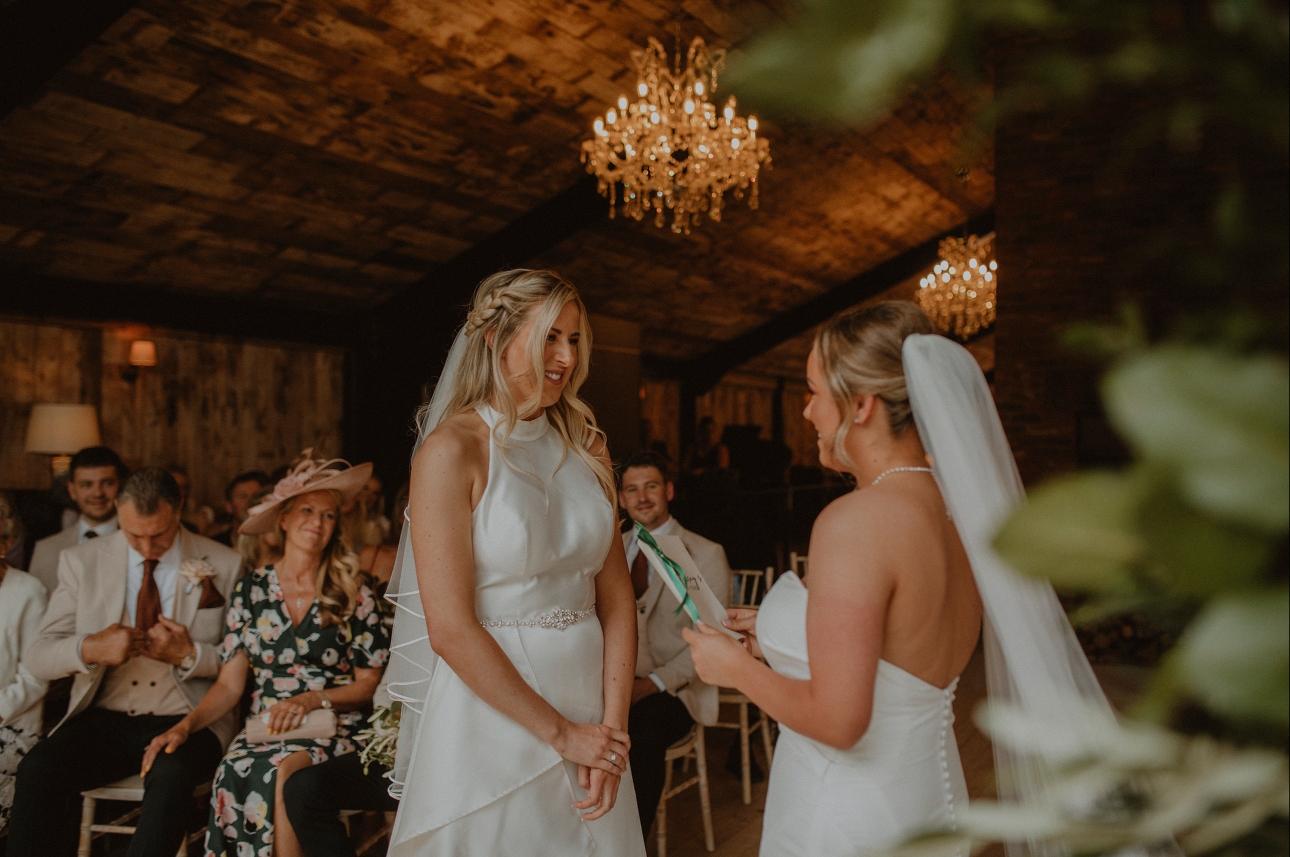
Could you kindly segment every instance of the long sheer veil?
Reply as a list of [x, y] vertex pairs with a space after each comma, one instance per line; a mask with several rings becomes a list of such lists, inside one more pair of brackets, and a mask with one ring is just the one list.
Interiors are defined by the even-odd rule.
[[[989, 701], [1004, 702], [1043, 723], [1054, 745], [1074, 743], [1082, 731], [1079, 720], [1093, 709], [1111, 710], [1050, 583], [1015, 573], [992, 549], [993, 536], [1015, 507], [1024, 501], [1024, 489], [986, 381], [975, 359], [961, 346], [939, 335], [911, 335], [903, 345], [904, 368], [914, 419], [943, 495], [969, 559], [984, 608], [983, 632]], [[1000, 799], [1026, 801], [1043, 793], [1048, 784], [1040, 758], [1012, 753], [995, 743], [995, 760]], [[1032, 842], [1009, 844], [1010, 857], [1028, 853], [1059, 856], [1065, 849]]]
[[[438, 659], [430, 645], [410, 541], [410, 522], [405, 522], [385, 597], [395, 606], [390, 659], [385, 678], [391, 699], [402, 703], [398, 747], [389, 792], [395, 798], [401, 798], [410, 756], [414, 746], [427, 693]], [[466, 336], [464, 326], [456, 335], [430, 402], [420, 421], [414, 453], [425, 439], [444, 418], [457, 389], [457, 373], [466, 349]]]

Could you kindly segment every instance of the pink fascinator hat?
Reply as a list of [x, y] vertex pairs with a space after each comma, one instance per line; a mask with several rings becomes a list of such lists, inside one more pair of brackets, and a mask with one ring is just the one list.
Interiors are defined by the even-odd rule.
[[259, 504], [248, 510], [248, 517], [238, 530], [243, 534], [259, 534], [272, 531], [277, 522], [277, 513], [282, 503], [295, 496], [320, 490], [334, 490], [340, 492], [344, 502], [348, 502], [358, 492], [371, 476], [373, 466], [370, 462], [351, 467], [344, 459], [321, 460], [312, 458], [312, 447], [304, 450], [291, 466], [287, 475], [277, 482], [272, 493]]

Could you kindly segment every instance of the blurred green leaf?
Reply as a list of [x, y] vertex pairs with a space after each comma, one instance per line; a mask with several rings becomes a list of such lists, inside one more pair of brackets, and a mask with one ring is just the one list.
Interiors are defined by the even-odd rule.
[[1049, 579], [1055, 586], [1107, 594], [1128, 595], [1134, 591], [1134, 572], [1147, 557], [1147, 543], [1136, 531], [1136, 521], [1144, 487], [1140, 476], [1097, 471], [1068, 477], [1045, 484], [1030, 494], [1029, 502], [1017, 510], [997, 535], [994, 545], [999, 554], [1015, 568], [1024, 573]]
[[1131, 358], [1108, 374], [1103, 385], [1105, 403], [1114, 426], [1147, 461], [1173, 471], [1187, 500], [1203, 511], [1273, 532], [1284, 532], [1290, 522], [1290, 373], [1284, 360], [1273, 356], [1242, 357], [1215, 349], [1186, 346], [1164, 346]]
[[1290, 725], [1290, 590], [1284, 589], [1228, 596], [1214, 601], [1198, 617], [1180, 642], [1177, 655], [1178, 679], [1181, 686], [1216, 713], [1239, 720], [1262, 722], [1284, 728]]
[[1168, 486], [1162, 485], [1143, 502], [1139, 520], [1142, 533], [1149, 545], [1151, 558], [1148, 568], [1164, 590], [1185, 597], [1204, 599], [1223, 592], [1247, 587], [1257, 581], [1270, 557], [1274, 542], [1270, 536], [1231, 524], [1200, 512], [1185, 502]]

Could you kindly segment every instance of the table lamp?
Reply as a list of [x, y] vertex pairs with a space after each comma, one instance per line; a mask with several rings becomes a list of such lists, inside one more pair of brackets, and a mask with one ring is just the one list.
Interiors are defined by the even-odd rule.
[[70, 404], [35, 404], [32, 408], [26, 436], [25, 449], [26, 453], [45, 454], [53, 456], [51, 463], [55, 477], [66, 473], [70, 466], [71, 455], [87, 447], [99, 445], [101, 441], [96, 410], [93, 405]]

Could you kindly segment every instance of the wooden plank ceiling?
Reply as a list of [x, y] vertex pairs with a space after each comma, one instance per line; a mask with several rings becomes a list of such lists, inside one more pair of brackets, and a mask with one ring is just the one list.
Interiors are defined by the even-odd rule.
[[[635, 84], [629, 53], [653, 34], [672, 44], [671, 27], [721, 46], [737, 45], [777, 3], [680, 0], [144, 0], [53, 77], [33, 100], [0, 120], [0, 266], [83, 281], [144, 284], [193, 293], [270, 298], [340, 313], [373, 309], [407, 288], [431, 288], [438, 267], [578, 181], [583, 174], [577, 151], [594, 117]], [[732, 201], [721, 224], [704, 224], [687, 237], [619, 218], [576, 232], [532, 261], [557, 268], [583, 290], [592, 311], [642, 321], [648, 353], [690, 358], [991, 207], [993, 200], [993, 154], [985, 151], [962, 182], [954, 174], [956, 140], [968, 113], [968, 98], [946, 83], [910, 95], [886, 122], [865, 131], [828, 131], [765, 121], [775, 167], [764, 175], [759, 212]]]

